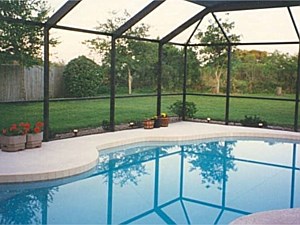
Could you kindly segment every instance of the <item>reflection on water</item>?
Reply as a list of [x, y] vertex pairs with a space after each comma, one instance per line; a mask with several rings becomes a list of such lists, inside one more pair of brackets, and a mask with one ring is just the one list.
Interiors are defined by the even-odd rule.
[[233, 157], [231, 153], [235, 144], [235, 141], [228, 141], [224, 142], [212, 142], [195, 145], [184, 146], [185, 155], [188, 159], [188, 161], [191, 165], [190, 171], [198, 170], [202, 177], [202, 181], [208, 189], [210, 186], [210, 184], [214, 184], [218, 183], [219, 185], [218, 187], [221, 191], [223, 181], [227, 181], [228, 177], [229, 176], [225, 173], [230, 170], [236, 171], [235, 165], [232, 159]]
[[49, 188], [29, 190], [19, 191], [21, 190], [8, 190], [0, 192], [0, 224], [43, 224], [47, 220], [43, 216], [47, 210], [48, 203], [52, 203], [54, 194], [58, 191], [58, 186], [53, 188]]
[[36, 183], [32, 185], [0, 185], [0, 224], [124, 224], [227, 224], [237, 217], [258, 211], [271, 209], [300, 207], [300, 203], [296, 201], [298, 192], [300, 192], [300, 170], [297, 166], [297, 144], [276, 142], [272, 140], [268, 142], [259, 141], [223, 140], [221, 141], [201, 142], [184, 145], [175, 145], [131, 147], [120, 151], [111, 151], [103, 153], [99, 156], [99, 163], [94, 173], [87, 178], [68, 183], [43, 185]]
[[[98, 172], [107, 171], [111, 171], [103, 174], [106, 178], [106, 182], [108, 182], [108, 176], [112, 173], [112, 179], [115, 184], [119, 184], [121, 187], [127, 183], [130, 182], [136, 185], [138, 184], [138, 178], [144, 175], [150, 174], [146, 170], [146, 166], [142, 163], [154, 159], [156, 155], [156, 150], [152, 147], [140, 147], [136, 148], [133, 154], [127, 154], [123, 151], [113, 152], [108, 154], [102, 155], [99, 159], [98, 168], [97, 166]], [[158, 154], [162, 155], [167, 153], [167, 151], [163, 149], [158, 149], [159, 153]]]

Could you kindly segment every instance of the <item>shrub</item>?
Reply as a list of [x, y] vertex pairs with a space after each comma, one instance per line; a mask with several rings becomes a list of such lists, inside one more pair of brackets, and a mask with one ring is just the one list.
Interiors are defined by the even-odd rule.
[[[173, 113], [177, 115], [178, 117], [182, 117], [183, 115], [183, 102], [178, 100], [179, 101], [177, 101], [169, 106], [169, 110]], [[194, 102], [186, 102], [185, 113], [186, 116], [190, 118], [192, 118], [197, 111], [197, 110], [196, 106]]]
[[254, 127], [259, 127], [259, 124], [261, 124], [264, 126], [262, 127], [267, 127], [267, 122], [263, 120], [258, 116], [254, 115], [255, 116], [248, 116], [246, 114], [244, 119], [240, 121], [243, 126]]
[[84, 56], [80, 56], [72, 60], [67, 64], [65, 69], [63, 73], [66, 93], [66, 97], [84, 97], [93, 96], [97, 95], [102, 78], [101, 73], [100, 66], [90, 59]]

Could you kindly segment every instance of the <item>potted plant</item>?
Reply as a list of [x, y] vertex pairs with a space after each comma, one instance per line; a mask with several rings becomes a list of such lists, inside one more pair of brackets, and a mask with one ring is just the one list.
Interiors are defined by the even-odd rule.
[[146, 119], [143, 121], [144, 129], [153, 129], [154, 127], [154, 119], [148, 119], [150, 118]]
[[4, 128], [2, 131], [2, 135], [3, 135], [1, 139], [2, 145], [1, 143], [2, 151], [10, 152], [13, 152], [23, 150], [25, 149], [26, 138], [26, 134], [29, 132], [30, 128], [30, 124], [21, 122], [20, 124], [13, 124], [8, 128]]
[[160, 122], [161, 120], [161, 127], [168, 127], [169, 121], [169, 119], [166, 113], [161, 113]]
[[26, 138], [26, 148], [28, 149], [41, 147], [43, 138], [43, 126], [44, 126], [43, 122], [36, 122], [33, 128], [27, 133]]

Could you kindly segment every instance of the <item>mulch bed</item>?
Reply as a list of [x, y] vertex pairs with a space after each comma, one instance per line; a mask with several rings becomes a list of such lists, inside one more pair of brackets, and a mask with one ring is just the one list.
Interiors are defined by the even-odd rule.
[[[110, 131], [105, 130], [101, 127], [96, 127], [98, 128], [88, 128], [78, 129], [78, 133], [76, 134], [73, 132], [64, 133], [60, 134], [56, 134], [54, 138], [51, 138], [51, 140], [56, 140], [68, 138], [83, 136], [88, 135], [110, 132]], [[130, 126], [130, 124], [124, 124], [116, 125], [115, 127], [115, 131], [120, 131], [125, 130], [142, 128], [143, 127], [142, 123], [136, 125]], [[293, 131], [293, 129], [291, 128], [276, 126], [267, 126], [269, 127], [263, 129], [281, 130], [286, 131]], [[207, 123], [207, 121], [202, 119], [189, 119], [186, 121], [205, 123]], [[181, 121], [178, 117], [170, 117], [170, 123], [173, 123]], [[210, 123], [213, 124], [218, 124], [225, 125], [225, 122], [221, 121], [215, 121], [211, 120]], [[230, 122], [229, 125], [238, 126], [243, 126], [239, 123], [233, 122]]]
[[[71, 132], [64, 133], [60, 134], [56, 134], [54, 138], [51, 138], [51, 140], [56, 140], [68, 138], [83, 136], [88, 135], [104, 133], [109, 132], [111, 131], [106, 130], [101, 127], [96, 127], [98, 128], [86, 128], [78, 129], [78, 133], [76, 135], [73, 131]], [[132, 126], [129, 124], [120, 124], [115, 126], [115, 131], [119, 131], [126, 130], [134, 129], [143, 128], [143, 126], [142, 121], [140, 124], [136, 124]], [[178, 117], [170, 117], [170, 123], [173, 123], [181, 121]]]

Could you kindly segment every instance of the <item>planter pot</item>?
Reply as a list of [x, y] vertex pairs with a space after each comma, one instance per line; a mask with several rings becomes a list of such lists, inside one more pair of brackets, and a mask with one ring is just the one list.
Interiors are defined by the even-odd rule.
[[35, 134], [30, 133], [28, 135], [27, 133], [26, 140], [26, 148], [29, 149], [33, 148], [37, 148], [41, 147], [43, 138], [43, 132]]
[[2, 151], [11, 152], [13, 152], [23, 150], [25, 149], [26, 137], [26, 135], [21, 135], [17, 136], [2, 136], [1, 141], [2, 144], [1, 145]]
[[161, 120], [161, 127], [168, 127], [169, 122], [169, 118], [167, 117], [162, 117]]
[[145, 129], [153, 129], [154, 127], [154, 120], [146, 120], [143, 122], [144, 128]]

